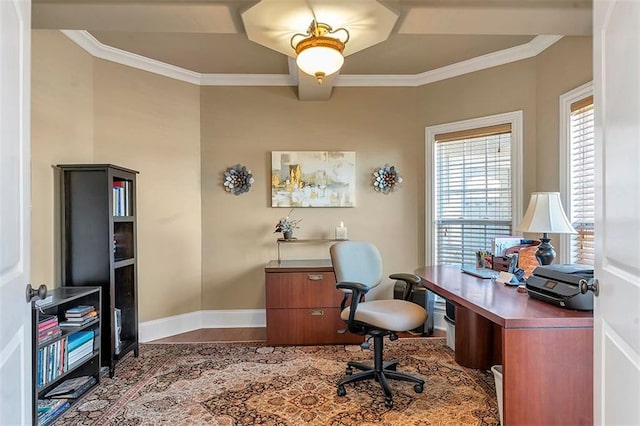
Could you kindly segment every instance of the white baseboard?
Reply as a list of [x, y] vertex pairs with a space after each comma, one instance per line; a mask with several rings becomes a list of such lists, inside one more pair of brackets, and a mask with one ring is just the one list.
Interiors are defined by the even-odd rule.
[[139, 324], [139, 340], [143, 343], [203, 328], [239, 328], [262, 327], [266, 327], [266, 311], [263, 309], [256, 309], [248, 310], [218, 310], [198, 311], [150, 321], [143, 322]]
[[241, 328], [266, 327], [266, 309], [246, 309], [244, 310], [215, 310], [201, 311], [202, 315], [202, 328]]
[[[204, 328], [245, 328], [266, 327], [266, 309], [247, 309], [245, 310], [215, 310], [199, 311], [139, 323], [139, 340], [143, 343], [179, 334]], [[444, 320], [445, 310], [443, 305], [434, 307], [434, 328], [438, 330], [446, 330], [446, 324]]]

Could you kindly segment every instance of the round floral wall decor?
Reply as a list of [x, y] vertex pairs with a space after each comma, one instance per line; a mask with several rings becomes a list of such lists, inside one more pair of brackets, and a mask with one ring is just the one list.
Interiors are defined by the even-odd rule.
[[251, 186], [255, 182], [250, 170], [239, 164], [227, 169], [224, 173], [224, 186], [226, 191], [234, 194], [235, 195], [239, 195], [245, 192], [248, 192]]
[[375, 190], [382, 193], [387, 194], [391, 191], [397, 188], [398, 184], [402, 183], [402, 177], [398, 173], [395, 166], [390, 166], [386, 164], [373, 172], [373, 185]]

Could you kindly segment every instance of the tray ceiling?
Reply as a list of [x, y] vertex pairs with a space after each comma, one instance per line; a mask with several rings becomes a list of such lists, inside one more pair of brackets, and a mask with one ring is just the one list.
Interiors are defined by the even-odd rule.
[[[250, 40], [245, 29], [242, 13], [255, 11], [256, 1], [240, 0], [204, 0], [196, 1], [140, 0], [133, 2], [121, 0], [34, 0], [32, 6], [32, 24], [34, 29], [86, 30], [102, 44], [201, 74], [257, 75], [290, 74], [292, 63], [279, 45], [279, 51]], [[381, 0], [373, 6], [387, 8], [397, 20], [389, 34], [367, 47], [347, 55], [340, 75], [384, 76], [415, 75], [438, 69], [492, 53], [525, 45], [540, 35], [591, 36], [591, 0]], [[278, 4], [280, 16], [288, 8], [330, 3], [336, 6], [335, 13], [360, 5], [366, 0], [268, 0], [267, 4]], [[366, 8], [359, 25], [367, 25]], [[305, 32], [304, 28], [290, 28], [290, 33]], [[250, 28], [252, 33], [261, 31], [259, 26]], [[264, 28], [265, 33], [274, 28]]]

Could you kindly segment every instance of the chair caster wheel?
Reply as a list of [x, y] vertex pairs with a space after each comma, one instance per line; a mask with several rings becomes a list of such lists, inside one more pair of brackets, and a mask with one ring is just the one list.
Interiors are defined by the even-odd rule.
[[414, 387], [414, 391], [417, 393], [422, 393], [423, 391], [423, 385], [419, 384], [415, 384]]
[[393, 400], [390, 398], [385, 398], [385, 406], [388, 408], [392, 408], [393, 406]]
[[351, 367], [347, 367], [345, 371], [345, 374], [348, 375], [352, 375], [353, 373], [353, 368]]
[[342, 386], [338, 386], [337, 391], [337, 395], [342, 397], [346, 395], [346, 391], [345, 387], [341, 385]]

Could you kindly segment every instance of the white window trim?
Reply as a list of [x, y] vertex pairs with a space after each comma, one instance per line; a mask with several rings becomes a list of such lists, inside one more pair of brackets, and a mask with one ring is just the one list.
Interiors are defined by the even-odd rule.
[[[559, 121], [559, 180], [560, 194], [563, 206], [568, 217], [571, 217], [571, 211], [570, 194], [571, 190], [570, 169], [571, 145], [570, 128], [569, 124], [571, 112], [571, 104], [578, 101], [593, 95], [593, 82], [591, 81], [568, 92], [561, 95], [559, 99], [559, 110], [560, 114]], [[563, 234], [559, 236], [560, 244], [557, 263], [562, 264], [570, 263], [571, 259], [571, 235], [567, 234]]]
[[435, 191], [435, 169], [436, 161], [434, 154], [435, 136], [439, 134], [510, 123], [512, 135], [511, 159], [512, 171], [512, 211], [513, 229], [517, 229], [522, 218], [523, 158], [523, 110], [501, 114], [425, 127], [425, 176], [429, 181], [425, 183], [425, 265], [429, 266], [434, 264], [435, 260], [434, 244], [435, 240], [435, 216], [436, 216], [434, 199]]

